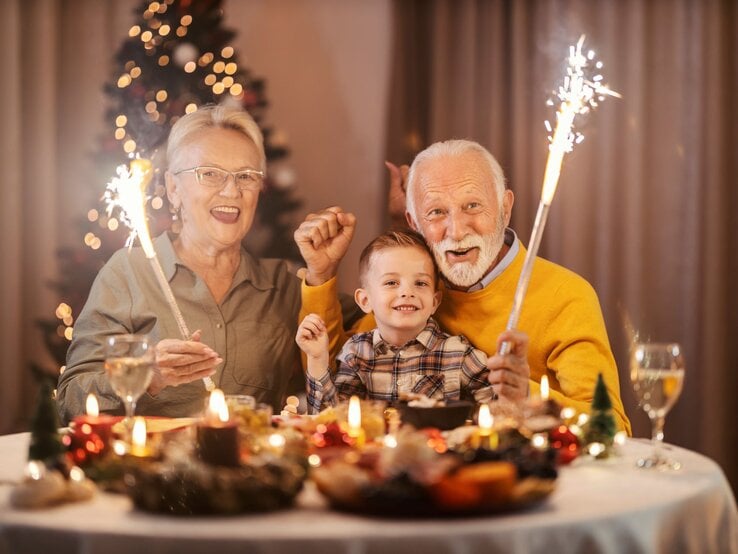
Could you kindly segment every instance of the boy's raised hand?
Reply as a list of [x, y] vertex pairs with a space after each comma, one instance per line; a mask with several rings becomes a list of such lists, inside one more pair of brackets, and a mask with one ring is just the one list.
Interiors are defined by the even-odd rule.
[[323, 376], [328, 369], [329, 359], [329, 339], [327, 329], [324, 322], [317, 314], [312, 313], [307, 315], [299, 325], [296, 335], [296, 342], [302, 351], [306, 354], [307, 360], [308, 371], [312, 377], [318, 379]]

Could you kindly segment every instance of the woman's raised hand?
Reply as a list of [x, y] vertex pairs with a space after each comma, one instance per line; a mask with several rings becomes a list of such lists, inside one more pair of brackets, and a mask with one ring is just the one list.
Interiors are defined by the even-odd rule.
[[324, 283], [336, 275], [339, 263], [346, 253], [353, 237], [356, 221], [354, 214], [345, 212], [340, 207], [334, 206], [315, 214], [310, 213], [294, 233], [295, 241], [307, 266], [306, 283], [312, 286], [316, 286]]

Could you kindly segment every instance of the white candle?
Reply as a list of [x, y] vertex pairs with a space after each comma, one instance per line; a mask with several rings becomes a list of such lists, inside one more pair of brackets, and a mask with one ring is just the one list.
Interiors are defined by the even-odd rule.
[[540, 386], [540, 392], [542, 400], [545, 401], [549, 399], [549, 383], [548, 378], [545, 374], [541, 379]]
[[131, 438], [131, 449], [130, 453], [134, 456], [146, 456], [148, 452], [146, 442], [147, 444], [147, 431], [145, 419], [142, 417], [138, 416], [134, 418], [134, 423]]
[[478, 426], [480, 430], [480, 434], [483, 436], [490, 436], [493, 425], [493, 417], [490, 412], [488, 404], [481, 404], [478, 415]]
[[89, 416], [95, 417], [99, 416], [99, 405], [95, 395], [91, 393], [86, 397], [86, 414]]
[[354, 440], [354, 445], [359, 448], [363, 446], [365, 439], [365, 434], [361, 424], [361, 410], [360, 399], [356, 396], [352, 396], [349, 402], [348, 413], [347, 417], [348, 421], [348, 436]]
[[357, 396], [352, 396], [349, 401], [348, 418], [349, 434], [352, 436], [356, 436], [361, 428], [361, 410], [360, 401]]

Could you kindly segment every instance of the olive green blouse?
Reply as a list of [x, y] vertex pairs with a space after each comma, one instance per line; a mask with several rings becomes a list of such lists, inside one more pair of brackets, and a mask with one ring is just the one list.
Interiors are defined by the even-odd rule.
[[[240, 263], [229, 290], [220, 304], [216, 303], [204, 281], [184, 265], [176, 255], [170, 236], [165, 232], [154, 241], [159, 260], [189, 329], [202, 331], [202, 342], [214, 349], [224, 360], [212, 379], [227, 394], [249, 394], [277, 409], [281, 407], [291, 379], [300, 370], [299, 351], [294, 341], [300, 306], [300, 282], [283, 260], [256, 260], [242, 248]], [[86, 397], [91, 392], [97, 396], [102, 412], [123, 414], [122, 404], [109, 385], [103, 366], [103, 346], [106, 336], [123, 333], [147, 333], [154, 343], [165, 338], [181, 338], [175, 318], [160, 289], [149, 261], [140, 247], [116, 252], [96, 277], [88, 299], [75, 324], [73, 338], [67, 354], [66, 370], [60, 376], [57, 393], [58, 406], [64, 423], [84, 412]], [[138, 400], [136, 414], [179, 417], [196, 415], [203, 410], [206, 394], [202, 380], [175, 387], [167, 387], [154, 397], [146, 393]]]

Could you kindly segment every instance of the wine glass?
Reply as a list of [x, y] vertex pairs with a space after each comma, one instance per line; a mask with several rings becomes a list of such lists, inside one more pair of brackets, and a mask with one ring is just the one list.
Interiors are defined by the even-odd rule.
[[668, 459], [662, 452], [663, 432], [665, 417], [678, 398], [682, 390], [685, 368], [682, 347], [676, 343], [637, 343], [632, 350], [630, 372], [632, 384], [641, 408], [647, 413], [651, 422], [653, 452], [649, 457], [637, 460], [637, 465], [642, 468], [679, 469], [682, 465], [677, 461]]
[[146, 390], [151, 382], [155, 360], [154, 348], [146, 335], [123, 334], [109, 336], [105, 342], [105, 370], [109, 381], [115, 393], [123, 401], [126, 416], [125, 423], [129, 438], [131, 434], [136, 403], [139, 398]]

